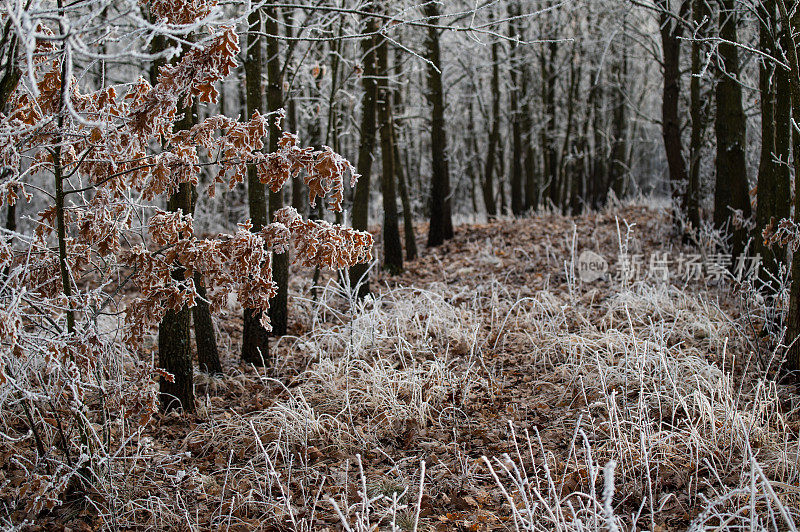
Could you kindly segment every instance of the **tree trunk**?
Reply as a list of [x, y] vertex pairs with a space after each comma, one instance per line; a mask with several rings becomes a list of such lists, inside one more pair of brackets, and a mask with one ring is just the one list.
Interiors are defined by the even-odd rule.
[[[682, 25], [674, 20], [667, 12], [660, 14], [660, 31], [663, 53], [662, 133], [669, 171], [669, 179], [672, 190], [674, 208], [686, 211], [686, 192], [688, 181], [688, 176], [682, 148], [680, 114], [679, 108], [680, 94], [680, 60]], [[662, 10], [669, 11], [669, 0], [658, 0], [657, 4]]]
[[[158, 335], [158, 366], [174, 376], [171, 382], [163, 377], [159, 378], [159, 399], [162, 410], [168, 411], [180, 408], [187, 412], [193, 412], [195, 408], [193, 384], [193, 373], [190, 340], [190, 326], [191, 310], [185, 305], [178, 310], [168, 310], [159, 324]], [[173, 212], [180, 210], [187, 214], [191, 212], [191, 184], [181, 183], [177, 192], [170, 197], [167, 203], [167, 210]], [[178, 131], [190, 128], [192, 124], [192, 104], [178, 111], [184, 115], [175, 125], [174, 130]], [[152, 43], [151, 52], [158, 53], [166, 49], [166, 39], [161, 36]], [[158, 72], [164, 61], [160, 59], [153, 62], [150, 67], [150, 77], [153, 82], [157, 80]], [[185, 270], [177, 263], [171, 277], [178, 282], [185, 280]]]
[[[159, 325], [158, 337], [159, 357], [159, 366], [174, 376], [173, 382], [160, 378], [160, 402], [163, 410], [168, 411], [179, 407], [188, 412], [194, 411], [193, 374], [190, 340], [190, 309], [185, 305], [177, 311], [169, 309]], [[191, 213], [191, 184], [181, 183], [178, 191], [168, 199], [167, 210], [171, 212], [181, 211], [186, 214]], [[176, 124], [174, 131], [188, 130], [193, 123], [192, 104], [180, 110], [183, 116]], [[185, 280], [185, 269], [177, 263], [172, 273], [172, 279], [180, 282]]]
[[413, 260], [417, 258], [418, 252], [415, 233], [413, 224], [414, 216], [410, 201], [408, 188], [404, 168], [400, 154], [397, 137], [398, 130], [394, 129], [393, 134], [395, 138], [393, 142], [398, 183], [403, 211], [404, 238], [406, 255], [406, 260]]
[[199, 370], [212, 375], [222, 374], [222, 370], [214, 328], [213, 321], [210, 312], [210, 307], [207, 298], [207, 292], [202, 275], [198, 272], [194, 272], [193, 279], [199, 296], [192, 310]]
[[[21, 76], [21, 71], [18, 66], [17, 61], [17, 39], [16, 32], [10, 36], [6, 49], [5, 60], [3, 66], [3, 74], [0, 80], [0, 113], [5, 113], [7, 104], [11, 96], [15, 91]], [[12, 235], [17, 229], [17, 203], [7, 205], [6, 220], [5, 227]], [[2, 275], [2, 279], [6, 278], [10, 269], [10, 265], [8, 265]], [[9, 25], [8, 31], [12, 31]], [[0, 60], [4, 57], [0, 54]]]
[[[291, 206], [301, 213], [305, 211], [305, 202], [306, 194], [304, 189], [302, 180], [298, 179], [293, 179], [291, 186]], [[288, 104], [287, 125], [290, 132], [294, 133], [298, 133], [297, 110], [297, 105], [296, 98], [291, 96]]]
[[499, 85], [499, 42], [496, 41], [491, 44], [492, 64], [492, 78], [491, 82], [492, 100], [492, 124], [487, 145], [487, 152], [485, 164], [484, 177], [482, 184], [482, 193], [487, 216], [490, 220], [496, 217], [497, 213], [497, 208], [495, 200], [494, 183], [495, 160], [497, 149], [500, 139], [500, 101], [501, 95]]
[[[716, 93], [717, 101], [716, 129], [717, 145], [715, 202], [714, 223], [717, 228], [725, 228], [731, 238], [732, 252], [734, 259], [740, 256], [745, 250], [748, 234], [745, 228], [734, 223], [732, 211], [740, 211], [743, 219], [750, 218], [751, 212], [745, 155], [746, 135], [746, 120], [742, 105], [742, 89], [739, 80], [739, 67], [738, 46], [721, 42], [719, 48], [722, 71], [719, 76]], [[720, 0], [719, 27], [721, 40], [737, 43], [737, 17], [734, 0]]]
[[[395, 120], [395, 126], [392, 130], [394, 152], [395, 166], [403, 211], [404, 238], [406, 258], [408, 260], [413, 260], [417, 258], [418, 252], [415, 233], [413, 224], [414, 220], [414, 215], [410, 200], [408, 186], [406, 179], [405, 168], [399, 146], [399, 140], [401, 135], [400, 126]], [[398, 116], [401, 112], [403, 100], [399, 85], [392, 93], [393, 99], [393, 104], [396, 111], [394, 116]], [[394, 68], [396, 77], [400, 80], [402, 76], [401, 63], [400, 65], [401, 54], [399, 53], [395, 57], [395, 63]], [[399, 48], [398, 52], [402, 52]]]
[[[511, 200], [511, 208], [513, 216], [520, 216], [523, 212], [523, 192], [522, 173], [523, 153], [521, 119], [519, 110], [520, 88], [519, 84], [520, 78], [520, 62], [518, 44], [515, 40], [512, 40], [509, 60], [510, 86], [510, 117], [512, 133], [511, 172], [510, 178]], [[512, 39], [520, 40], [521, 34], [517, 12], [514, 8], [514, 3], [510, 3], [508, 7], [509, 27]]]
[[[265, 18], [264, 25], [266, 34], [267, 70], [268, 83], [267, 88], [267, 110], [271, 113], [279, 111], [283, 105], [283, 92], [278, 34], [279, 32], [277, 7], [271, 6], [265, 8]], [[269, 312], [272, 329], [271, 334], [275, 336], [282, 336], [287, 333], [288, 319], [288, 295], [289, 253], [272, 253], [273, 279], [277, 286], [277, 293], [271, 302]], [[274, 213], [284, 207], [283, 190], [275, 192], [269, 191], [269, 221], [274, 220]], [[269, 149], [271, 153], [278, 150], [278, 143], [280, 136], [280, 130], [274, 119], [269, 120]]]
[[439, 38], [439, 29], [435, 27], [439, 21], [439, 5], [435, 2], [424, 3], [423, 9], [428, 22], [427, 59], [431, 62], [428, 66], [428, 98], [432, 108], [431, 135], [432, 157], [432, 172], [430, 206], [430, 223], [427, 246], [432, 247], [440, 245], [453, 237], [449, 174], [447, 154], [447, 144], [444, 113], [445, 112], [441, 54]]
[[[4, 55], [0, 53], [0, 60], [5, 59], [3, 66], [3, 75], [0, 79], [0, 112], [5, 112], [5, 107], [11, 96], [15, 91], [21, 76], [21, 71], [17, 63], [17, 55], [18, 41], [16, 33], [13, 33], [8, 40]], [[9, 31], [12, 31], [9, 27]]]
[[[538, 207], [540, 191], [539, 188], [539, 181], [537, 175], [538, 161], [535, 153], [534, 144], [532, 111], [530, 103], [531, 99], [531, 95], [526, 90], [522, 96], [523, 100], [521, 111], [521, 123], [525, 153], [524, 164], [525, 188], [525, 194], [524, 209], [527, 211], [536, 211]], [[529, 68], [524, 65], [522, 73], [522, 86], [528, 88], [531, 84]]]
[[540, 60], [542, 80], [542, 92], [544, 116], [546, 117], [546, 122], [541, 134], [542, 148], [544, 159], [546, 183], [544, 192], [544, 196], [548, 198], [552, 205], [557, 205], [559, 185], [558, 180], [558, 169], [559, 165], [555, 138], [556, 132], [556, 121], [555, 86], [556, 82], [554, 62], [557, 54], [557, 44], [553, 42], [548, 45], [549, 56], [545, 52], [546, 48], [542, 47], [540, 54]]
[[381, 191], [383, 198], [383, 208], [384, 212], [383, 223], [384, 268], [393, 275], [403, 272], [403, 260], [402, 247], [398, 225], [397, 197], [395, 183], [395, 175], [394, 122], [392, 116], [392, 95], [388, 83], [389, 68], [388, 61], [388, 47], [386, 39], [380, 35], [378, 39], [376, 54], [378, 81], [378, 115], [382, 164]]
[[[785, 260], [785, 251], [779, 246], [765, 246], [761, 235], [767, 226], [784, 218], [788, 218], [789, 212], [788, 204], [782, 198], [788, 197], [788, 190], [780, 190], [779, 175], [781, 164], [774, 159], [779, 156], [776, 146], [776, 85], [778, 72], [772, 61], [761, 58], [759, 68], [759, 84], [761, 107], [761, 149], [758, 173], [756, 223], [754, 238], [755, 248], [762, 258], [762, 267], [759, 273], [761, 282], [767, 287], [772, 287], [767, 293], [775, 293], [779, 267]], [[765, 54], [775, 55], [777, 51], [774, 45], [774, 39], [777, 32], [775, 16], [775, 0], [766, 0], [759, 3], [758, 12], [760, 20], [759, 29], [759, 47]]]
[[593, 84], [589, 96], [593, 116], [592, 123], [592, 134], [593, 145], [592, 158], [590, 162], [591, 172], [587, 186], [591, 191], [591, 206], [596, 209], [603, 205], [607, 197], [606, 180], [607, 171], [604, 144], [603, 115], [603, 103], [604, 93], [602, 87], [602, 69], [596, 65], [597, 70], [592, 73]]
[[[800, 62], [797, 51], [798, 43], [794, 36], [800, 32], [800, 21], [796, 12], [797, 1], [777, 0], [785, 43], [784, 49], [786, 53], [790, 69], [788, 76], [791, 98], [792, 115], [796, 121], [800, 115]], [[785, 344], [789, 346], [786, 355], [786, 369], [794, 374], [794, 381], [800, 385], [800, 250], [793, 252], [791, 267], [791, 277], [790, 296]], [[796, 224], [800, 223], [800, 188], [795, 177], [794, 204], [794, 220]], [[795, 176], [800, 176], [800, 143], [795, 142], [793, 156]], [[778, 131], [776, 137], [788, 135], [787, 131]], [[792, 134], [796, 142], [798, 136], [793, 129]]]
[[[207, 299], [207, 292], [203, 276], [199, 271], [195, 271], [192, 276], [198, 296], [196, 303], [192, 310], [192, 318], [194, 327], [195, 341], [197, 352], [198, 364], [201, 371], [212, 374], [221, 374], [222, 370], [214, 328], [213, 320], [210, 313], [210, 306]], [[191, 214], [195, 216], [197, 194], [196, 186], [190, 185]], [[195, 125], [198, 121], [197, 107], [196, 102], [191, 108], [192, 115], [190, 125]]]
[[626, 177], [628, 173], [627, 162], [627, 142], [628, 128], [627, 105], [625, 91], [627, 84], [628, 59], [627, 54], [627, 45], [623, 35], [623, 40], [621, 65], [615, 63], [614, 70], [616, 84], [614, 88], [614, 107], [612, 127], [613, 133], [613, 139], [610, 164], [609, 163], [611, 186], [617, 198], [623, 198], [627, 191]]
[[556, 205], [564, 212], [567, 212], [568, 206], [568, 199], [572, 185], [571, 181], [573, 176], [568, 172], [568, 155], [572, 147], [572, 140], [575, 111], [575, 104], [578, 99], [578, 91], [580, 83], [581, 71], [581, 62], [576, 60], [577, 54], [577, 45], [573, 43], [573, 59], [571, 62], [569, 84], [568, 88], [567, 115], [564, 140], [560, 154], [558, 158], [560, 162], [557, 172], [558, 177], [556, 181], [559, 186]]
[[[354, 229], [368, 231], [369, 215], [370, 183], [371, 179], [373, 156], [376, 134], [376, 109], [377, 91], [375, 41], [374, 36], [362, 39], [363, 67], [362, 83], [363, 89], [360, 145], [357, 166], [357, 173], [361, 175], [356, 186], [353, 203], [352, 221]], [[369, 280], [367, 273], [369, 264], [358, 264], [350, 268], [349, 272], [351, 287], [356, 287], [360, 283], [357, 296], [361, 298], [370, 293]], [[377, 30], [377, 24], [373, 18], [367, 22], [366, 33], [371, 34]]]
[[[244, 119], [249, 118], [256, 111], [263, 112], [262, 84], [261, 13], [260, 8], [251, 12], [248, 17], [249, 31], [247, 37], [247, 48], [244, 59], [246, 110]], [[265, 365], [269, 359], [268, 331], [261, 324], [262, 311], [252, 309], [244, 309], [243, 324], [243, 335], [241, 357], [244, 362], [258, 366]], [[248, 199], [249, 215], [253, 224], [252, 231], [259, 231], [270, 222], [267, 213], [266, 186], [260, 182], [254, 165], [248, 165]]]
[[[689, 180], [686, 195], [687, 216], [690, 226], [695, 230], [699, 229], [700, 223], [700, 165], [704, 131], [706, 126], [707, 114], [704, 110], [706, 106], [705, 102], [701, 95], [700, 77], [702, 65], [701, 58], [701, 43], [696, 39], [692, 41], [691, 50], [690, 110], [691, 120], [690, 149], [690, 161]], [[692, 11], [698, 39], [706, 33], [702, 27], [708, 15], [706, 0], [693, 0]]]

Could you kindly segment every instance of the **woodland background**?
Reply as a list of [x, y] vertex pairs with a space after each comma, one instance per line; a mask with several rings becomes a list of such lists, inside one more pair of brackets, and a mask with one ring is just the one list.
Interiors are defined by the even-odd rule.
[[[213, 0], [6, 0], [0, 13], [0, 186], [5, 222], [0, 234], [0, 522], [10, 529], [525, 530], [720, 529], [796, 530], [800, 505], [798, 377], [800, 369], [800, 198], [793, 184], [800, 167], [800, 2], [785, 0], [568, 0], [233, 2]], [[671, 277], [613, 275], [619, 262], [670, 256]], [[608, 259], [612, 271], [595, 282], [581, 281], [579, 256], [588, 249]], [[739, 275], [742, 261], [758, 256], [762, 262], [750, 276]], [[703, 275], [684, 277], [686, 262], [704, 263]]]

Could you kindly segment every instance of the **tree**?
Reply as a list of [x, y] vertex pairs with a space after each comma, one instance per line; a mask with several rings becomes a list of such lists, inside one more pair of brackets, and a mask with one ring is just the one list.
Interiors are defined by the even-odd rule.
[[661, 40], [663, 52], [662, 134], [668, 163], [674, 208], [685, 214], [688, 209], [686, 190], [689, 181], [683, 153], [683, 146], [681, 136], [681, 124], [679, 107], [681, 67], [680, 63], [681, 39], [684, 29], [680, 19], [685, 17], [690, 6], [689, 1], [681, 0], [677, 14], [678, 21], [670, 8], [670, 0], [659, 0], [655, 3], [662, 10], [659, 19]]
[[[375, 49], [376, 42], [372, 36], [362, 40], [363, 67], [362, 82], [363, 88], [360, 145], [357, 166], [357, 171], [361, 177], [355, 189], [352, 223], [354, 228], [363, 231], [368, 230], [370, 185], [372, 169], [372, 154], [374, 149], [376, 134], [377, 69]], [[358, 290], [358, 297], [363, 297], [369, 293], [369, 283], [366, 265], [356, 265], [350, 269], [349, 273], [351, 285], [355, 287], [361, 283]], [[377, 21], [369, 18], [366, 32], [373, 35], [377, 27]]]
[[698, 39], [705, 35], [708, 22], [708, 8], [706, 0], [692, 0], [692, 19], [697, 37], [691, 43], [690, 115], [691, 121], [689, 171], [689, 179], [686, 194], [686, 205], [688, 221], [693, 230], [697, 230], [700, 226], [700, 169], [703, 138], [706, 127], [707, 117], [707, 108], [706, 99], [701, 93], [701, 44]]
[[427, 246], [432, 247], [438, 246], [453, 237], [451, 197], [447, 149], [447, 139], [444, 113], [445, 111], [441, 53], [439, 35], [441, 30], [437, 27], [439, 20], [439, 7], [437, 2], [428, 2], [422, 5], [428, 24], [427, 31], [426, 52], [429, 63], [427, 70], [428, 92], [427, 96], [432, 108], [431, 127], [431, 158], [432, 172], [430, 194], [430, 222]]
[[523, 162], [524, 158], [522, 136], [522, 119], [520, 115], [520, 77], [521, 61], [519, 57], [519, 46], [518, 42], [521, 38], [520, 19], [521, 15], [520, 6], [510, 3], [508, 7], [509, 29], [513, 39], [509, 56], [510, 72], [510, 120], [512, 128], [511, 136], [512, 140], [511, 169], [510, 183], [511, 193], [511, 211], [516, 216], [522, 215], [524, 203], [523, 182]]
[[[264, 26], [266, 35], [267, 73], [267, 105], [269, 113], [277, 113], [283, 108], [283, 84], [279, 42], [278, 12], [276, 7], [271, 6], [265, 8], [265, 19]], [[277, 287], [277, 292], [268, 312], [272, 326], [272, 335], [281, 336], [287, 334], [288, 322], [288, 292], [289, 258], [286, 254], [273, 254], [272, 258], [273, 266], [273, 279]], [[283, 191], [278, 188], [270, 188], [269, 197], [268, 220], [274, 220], [276, 215], [284, 207]], [[269, 151], [274, 152], [279, 148], [280, 130], [277, 121], [272, 121], [269, 126]]]
[[494, 179], [496, 153], [500, 139], [500, 105], [501, 95], [500, 88], [499, 41], [495, 40], [491, 45], [492, 76], [491, 81], [491, 96], [492, 100], [491, 115], [491, 126], [489, 132], [487, 145], [485, 165], [483, 174], [482, 189], [484, 204], [487, 214], [490, 219], [497, 215], [497, 209], [495, 200]]
[[739, 78], [740, 72], [737, 28], [738, 18], [734, 0], [719, 0], [719, 72], [716, 91], [717, 110], [715, 120], [715, 127], [717, 143], [716, 164], [716, 181], [714, 201], [714, 225], [729, 235], [733, 258], [739, 257], [745, 250], [748, 237], [748, 232], [742, 220], [747, 220], [751, 214], [751, 210], [745, 153], [746, 139], [746, 123], [742, 102], [742, 88]]
[[378, 118], [380, 137], [382, 166], [381, 185], [381, 191], [383, 198], [383, 232], [384, 268], [393, 274], [401, 273], [403, 266], [402, 248], [398, 226], [397, 198], [395, 185], [396, 169], [394, 135], [395, 124], [392, 115], [392, 92], [388, 83], [389, 70], [388, 59], [388, 45], [385, 36], [378, 36], [376, 46], [378, 105]]
[[[262, 77], [262, 53], [261, 43], [262, 13], [260, 9], [254, 9], [248, 16], [247, 46], [244, 57], [246, 103], [247, 116], [263, 112]], [[243, 361], [258, 366], [264, 365], [269, 359], [269, 332], [262, 323], [261, 312], [255, 309], [245, 308], [243, 312], [243, 331], [241, 357]], [[253, 232], [257, 233], [269, 224], [267, 205], [266, 187], [259, 178], [256, 166], [251, 163], [247, 169], [248, 208]]]
[[[798, 55], [798, 43], [796, 35], [800, 32], [800, 20], [797, 13], [798, 4], [797, 0], [776, 0], [780, 21], [783, 28], [782, 36], [786, 45], [783, 49], [788, 71], [787, 75], [791, 98], [791, 112], [793, 118], [800, 117], [800, 59]], [[786, 369], [794, 373], [795, 382], [800, 382], [800, 252], [797, 244], [800, 240], [800, 236], [795, 232], [792, 236], [794, 251], [790, 269], [791, 277], [790, 296], [787, 320], [786, 344], [788, 347], [786, 355]], [[795, 228], [800, 226], [800, 194], [795, 184], [793, 204], [794, 208], [793, 220]], [[800, 152], [796, 141], [793, 156], [794, 176], [800, 175]], [[796, 131], [792, 129], [793, 137], [797, 138]], [[781, 131], [779, 135], [787, 135], [786, 131]]]
[[[779, 220], [789, 218], [789, 203], [783, 199], [790, 196], [790, 184], [788, 168], [788, 141], [790, 128], [786, 122], [788, 111], [788, 92], [782, 86], [784, 94], [778, 95], [779, 78], [785, 79], [785, 74], [776, 67], [775, 62], [762, 56], [759, 67], [759, 90], [761, 94], [761, 149], [758, 174], [755, 247], [762, 259], [760, 274], [761, 281], [772, 293], [776, 292], [780, 266], [785, 262], [785, 254], [778, 246], [766, 246], [761, 235], [767, 227]], [[774, 0], [761, 1], [758, 7], [759, 22], [759, 48], [767, 55], [773, 57], [777, 55], [777, 31], [776, 6]]]
[[[406, 178], [405, 165], [401, 156], [400, 143], [402, 125], [395, 120], [396, 127], [392, 128], [395, 164], [403, 212], [404, 240], [407, 260], [414, 260], [418, 255], [415, 232], [413, 224], [414, 218], [414, 214], [410, 199], [409, 188]], [[392, 92], [394, 107], [396, 109], [395, 116], [401, 112], [403, 101], [400, 87], [398, 87]], [[395, 75], [399, 80], [401, 76], [401, 64], [399, 52], [395, 57]]]
[[[10, 271], [5, 289], [25, 288], [36, 301], [34, 314], [19, 314], [19, 323], [42, 328], [43, 322], [65, 358], [99, 356], [97, 350], [112, 348], [92, 331], [92, 317], [109, 304], [120, 305], [119, 296], [128, 283], [136, 287], [139, 295], [125, 306], [125, 350], [138, 351], [153, 325], [159, 322], [161, 401], [163, 408], [193, 409], [191, 359], [187, 356], [189, 311], [199, 298], [193, 273], [201, 273], [209, 283], [208, 300], [213, 310], [235, 295], [244, 308], [266, 310], [276, 291], [269, 253], [295, 247], [297, 260], [307, 265], [341, 268], [370, 258], [371, 236], [323, 222], [305, 221], [290, 207], [276, 212], [276, 220], [253, 234], [251, 221], [242, 223], [234, 234], [204, 239], [194, 235], [190, 189], [203, 166], [216, 168], [209, 194], [219, 183], [234, 187], [245, 179], [248, 164], [254, 164], [261, 183], [277, 191], [290, 179], [303, 177], [312, 199], [330, 196], [329, 207], [340, 210], [346, 174], [355, 172], [348, 162], [330, 149], [300, 148], [297, 137], [284, 132], [274, 153], [261, 154], [268, 121], [256, 111], [247, 123], [216, 115], [193, 124], [191, 103], [213, 104], [219, 95], [213, 85], [231, 73], [239, 50], [237, 37], [232, 28], [213, 29], [174, 63], [160, 67], [155, 87], [141, 78], [120, 96], [114, 86], [82, 93], [75, 78], [69, 77], [71, 57], [67, 38], [55, 50], [44, 40], [39, 62], [29, 69], [38, 86], [16, 91], [12, 113], [3, 119], [1, 159], [4, 172], [2, 186], [5, 201], [14, 202], [25, 178], [45, 173], [52, 176], [54, 204], [42, 212], [37, 236], [24, 241], [41, 248], [38, 267], [4, 258]], [[171, 197], [166, 211], [140, 204], [136, 197], [149, 201], [162, 196]], [[135, 223], [149, 210], [153, 211], [139, 238]], [[37, 162], [24, 170], [18, 165], [22, 154]], [[183, 12], [160, 12], [153, 6], [156, 17], [183, 16]], [[147, 386], [140, 383], [128, 395], [147, 394]], [[58, 243], [54, 254], [46, 244], [49, 237]], [[208, 154], [209, 164], [201, 163], [199, 148]], [[161, 140], [162, 150], [153, 153], [154, 140]], [[147, 412], [147, 403], [137, 400], [139, 411]], [[186, 15], [197, 19], [197, 4]], [[67, 210], [67, 197], [75, 201]]]
[[[167, 309], [158, 327], [158, 366], [168, 373], [173, 378], [162, 377], [159, 382], [159, 392], [162, 409], [169, 410], [180, 408], [187, 412], [193, 412], [195, 408], [194, 397], [192, 359], [190, 340], [190, 325], [191, 309], [186, 301], [183, 305]], [[167, 203], [167, 211], [181, 216], [192, 212], [191, 199], [191, 182], [183, 182], [178, 184], [176, 191], [171, 194]], [[193, 124], [193, 103], [189, 104], [179, 111], [182, 117], [176, 122], [174, 131], [189, 131]], [[170, 273], [176, 284], [181, 285], [187, 281], [187, 269], [176, 259]]]

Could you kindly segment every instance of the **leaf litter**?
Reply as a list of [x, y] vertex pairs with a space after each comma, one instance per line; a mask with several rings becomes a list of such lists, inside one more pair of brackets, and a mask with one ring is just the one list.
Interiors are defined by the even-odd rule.
[[293, 272], [290, 335], [274, 343], [272, 368], [245, 367], [238, 359], [241, 330], [240, 308], [233, 304], [217, 315], [224, 376], [196, 375], [197, 415], [162, 415], [130, 445], [137, 448], [84, 507], [60, 506], [28, 528], [147, 530], [574, 530], [795, 529], [800, 520], [799, 410], [797, 390], [759, 377], [757, 353], [770, 347], [757, 333], [762, 324], [744, 311], [742, 285], [706, 282], [662, 284], [649, 279], [623, 283], [610, 277], [584, 284], [575, 273], [576, 258], [584, 248], [606, 257], [612, 270], [622, 248], [640, 254], [693, 252], [673, 242], [665, 213], [641, 206], [618, 207], [572, 218], [553, 213], [460, 226], [453, 240], [406, 264], [406, 272], [393, 278], [373, 269], [373, 296], [355, 301], [344, 277], [329, 275], [314, 290], [309, 268]]

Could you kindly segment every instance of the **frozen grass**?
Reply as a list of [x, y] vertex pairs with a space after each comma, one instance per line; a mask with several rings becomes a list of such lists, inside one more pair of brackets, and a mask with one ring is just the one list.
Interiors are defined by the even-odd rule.
[[[755, 379], [736, 382], [732, 372], [747, 345], [741, 329], [719, 306], [702, 297], [673, 288], [637, 284], [609, 296], [597, 310], [566, 294], [562, 298], [545, 291], [532, 298], [513, 300], [499, 282], [471, 292], [473, 298], [427, 290], [390, 289], [351, 313], [337, 311], [334, 290], [318, 304], [330, 318], [293, 343], [312, 363], [287, 386], [261, 373], [238, 379], [259, 379], [265, 390], [282, 388], [272, 405], [250, 414], [221, 416], [211, 408], [187, 440], [200, 442], [200, 454], [212, 452], [224, 458], [213, 476], [187, 471], [200, 491], [213, 487], [207, 498], [220, 501], [211, 524], [222, 529], [258, 517], [294, 530], [314, 530], [320, 519], [339, 521], [345, 530], [409, 530], [419, 515], [419, 474], [413, 480], [410, 465], [395, 470], [394, 479], [367, 472], [357, 453], [402, 433], [406, 427], [452, 429], [448, 409], [466, 406], [475, 390], [502, 379], [502, 369], [486, 367], [488, 353], [520, 352], [542, 381], [561, 382], [573, 390], [574, 428], [568, 445], [550, 449], [536, 427], [510, 423], [508, 433], [512, 447], [509, 454], [483, 457], [483, 472], [473, 478], [493, 480], [506, 502], [502, 507], [512, 526], [520, 530], [651, 530], [664, 522], [662, 515], [685, 515], [695, 530], [793, 529], [800, 520], [797, 435], [787, 422], [777, 385]], [[149, 522], [183, 523], [187, 529], [202, 529], [189, 510], [176, 512], [181, 503], [152, 495], [147, 499], [128, 502], [128, 520], [149, 513]], [[335, 454], [357, 457], [339, 471], [319, 467], [318, 459]], [[423, 518], [417, 528], [431, 525]]]
[[[542, 297], [528, 314], [517, 315], [518, 322], [530, 322], [537, 356], [553, 365], [561, 378], [571, 379], [581, 400], [583, 419], [567, 453], [568, 463], [550, 464], [540, 437], [527, 435], [520, 444], [528, 453], [519, 452], [512, 458], [486, 460], [499, 484], [506, 487], [516, 525], [525, 530], [593, 530], [625, 524], [624, 528], [651, 529], [660, 522], [659, 513], [667, 506], [678, 504], [687, 515], [696, 514], [691, 526], [696, 529], [744, 530], [793, 529], [800, 516], [800, 500], [797, 434], [787, 422], [776, 385], [758, 380], [748, 392], [737, 386], [724, 362], [732, 363], [728, 345], [745, 346], [739, 328], [714, 304], [676, 289], [639, 284], [608, 299], [605, 314], [596, 326], [588, 315], [575, 317], [583, 326], [573, 334], [551, 326], [566, 321], [563, 313], [541, 311]], [[619, 504], [628, 499], [625, 517], [609, 517], [606, 496], [597, 491], [603, 464], [615, 464], [604, 472], [606, 485], [612, 468], [618, 485], [625, 486], [626, 497], [613, 499]], [[577, 471], [585, 491], [564, 492], [564, 472]], [[712, 361], [721, 360], [722, 368]]]
[[[429, 530], [472, 522], [481, 530], [654, 530], [677, 523], [695, 530], [795, 530], [800, 520], [800, 458], [797, 399], [776, 383], [759, 377], [749, 317], [764, 315], [763, 301], [751, 297], [750, 315], [737, 319], [722, 294], [644, 283], [605, 286], [601, 292], [582, 287], [565, 264], [566, 284], [540, 287], [520, 297], [520, 286], [497, 276], [470, 282], [474, 271], [503, 264], [498, 246], [475, 253], [456, 272], [465, 282], [455, 283], [446, 269], [425, 288], [386, 288], [364, 302], [353, 301], [348, 288], [332, 281], [318, 292], [318, 299], [296, 298], [295, 309], [307, 324], [305, 335], [282, 339], [274, 371], [238, 368], [219, 378], [198, 378], [199, 421], [169, 441], [170, 423], [181, 424], [180, 417], [164, 419], [158, 437], [137, 433], [107, 457], [91, 503], [107, 529], [231, 530], [273, 526], [284, 530]], [[527, 413], [552, 412], [549, 422], [533, 422]], [[495, 397], [507, 407], [480, 417]], [[252, 396], [259, 396], [258, 407], [233, 408]], [[500, 434], [475, 448], [476, 434]], [[553, 243], [552, 257], [563, 257]], [[481, 511], [470, 500], [480, 498]], [[452, 509], [458, 497], [461, 510]]]

